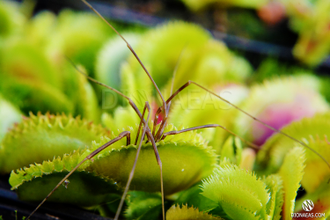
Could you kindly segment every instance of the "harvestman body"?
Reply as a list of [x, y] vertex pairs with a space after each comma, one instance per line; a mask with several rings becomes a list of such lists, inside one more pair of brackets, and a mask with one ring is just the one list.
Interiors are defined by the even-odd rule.
[[[162, 202], [162, 212], [163, 220], [165, 220], [164, 193], [162, 163], [160, 159], [156, 144], [159, 141], [164, 139], [168, 136], [199, 129], [208, 128], [214, 128], [218, 127], [223, 129], [235, 136], [239, 138], [245, 143], [254, 148], [259, 148], [253, 144], [246, 141], [235, 134], [231, 131], [220, 125], [216, 124], [211, 124], [194, 127], [176, 131], [172, 131], [164, 133], [164, 130], [167, 124], [168, 116], [172, 99], [174, 99], [179, 93], [190, 85], [194, 85], [216, 97], [258, 122], [272, 130], [279, 133], [309, 149], [319, 156], [327, 165], [330, 170], [330, 164], [317, 152], [304, 143], [261, 121], [220, 96], [197, 83], [192, 81], [189, 81], [179, 88], [178, 90], [171, 94], [169, 98], [165, 100], [155, 82], [133, 49], [123, 36], [98, 12], [86, 1], [82, 0], [82, 1], [114, 30], [118, 36], [120, 36], [126, 44], [129, 49], [138, 61], [153, 84], [162, 101], [162, 106], [160, 106], [156, 112], [152, 129], [148, 125], [151, 110], [148, 102], [145, 103], [142, 113], [140, 111], [132, 100], [127, 96], [115, 89], [97, 81], [95, 79], [91, 78], [76, 68], [76, 69], [90, 80], [115, 92], [127, 100], [129, 104], [137, 114], [140, 119], [140, 122], [137, 135], [134, 144], [138, 146], [134, 163], [131, 171], [122, 197], [114, 219], [118, 219], [131, 182], [133, 178], [136, 165], [143, 141], [147, 136], [147, 141], [152, 144], [160, 171]], [[27, 218], [28, 220], [39, 208], [52, 194], [56, 189], [68, 179], [70, 175], [78, 169], [80, 165], [86, 161], [91, 159], [100, 152], [112, 144], [124, 138], [127, 138], [127, 145], [131, 144], [130, 131], [124, 131], [115, 138], [98, 148], [81, 161], [75, 168], [66, 175]], [[157, 130], [156, 126], [158, 116], [162, 111], [164, 115], [163, 120]], [[148, 111], [146, 120], [145, 117], [146, 111]], [[173, 81], [172, 83], [172, 90], [173, 88]], [[142, 134], [140, 134], [142, 128]]]

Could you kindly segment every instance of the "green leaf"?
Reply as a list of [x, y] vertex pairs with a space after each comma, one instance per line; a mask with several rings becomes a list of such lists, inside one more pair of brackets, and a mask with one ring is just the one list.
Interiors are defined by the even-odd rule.
[[[306, 144], [310, 147], [316, 151], [326, 159], [329, 152], [328, 152], [327, 148], [321, 148], [327, 143], [323, 143], [319, 147], [316, 140], [320, 139], [320, 137], [330, 137], [330, 113], [320, 113], [310, 118], [305, 118], [299, 121], [291, 123], [283, 128], [282, 131], [290, 136], [294, 137], [299, 140]], [[260, 171], [257, 172], [268, 174], [278, 171], [289, 149], [291, 149], [299, 144], [292, 140], [280, 134], [274, 134], [262, 147], [257, 156], [257, 163], [259, 167]], [[306, 149], [305, 155], [306, 153], [307, 158], [311, 157], [311, 160], [319, 161], [323, 160], [320, 157], [310, 150]], [[322, 169], [316, 169], [323, 172], [329, 168], [320, 168]], [[326, 166], [326, 163], [323, 162], [317, 164], [323, 164], [322, 167]], [[305, 168], [308, 168], [313, 165], [310, 165]], [[315, 172], [310, 169], [312, 173]], [[316, 159], [317, 156], [320, 159]]]
[[14, 169], [20, 168], [36, 162], [39, 163], [46, 160], [52, 159], [57, 156], [61, 156], [65, 153], [69, 153], [76, 149], [82, 149], [88, 146], [91, 146], [91, 141], [100, 139], [101, 136], [111, 134], [108, 130], [100, 126], [79, 118], [74, 118], [70, 116], [60, 115], [53, 115], [49, 114], [43, 115], [39, 114], [36, 116], [30, 113], [30, 117], [24, 119], [21, 123], [16, 125], [11, 131], [7, 133], [2, 142], [0, 150], [0, 156], [2, 159], [1, 173], [7, 173]]
[[[171, 77], [182, 50], [184, 50], [184, 55], [180, 62], [180, 67], [176, 77], [176, 83], [180, 82], [182, 84], [183, 77], [187, 77], [186, 73], [189, 72], [195, 68], [195, 62], [198, 57], [199, 48], [201, 48], [210, 39], [210, 35], [199, 26], [179, 21], [176, 21], [161, 25], [154, 29], [149, 31], [146, 35], [142, 37], [136, 49], [136, 52], [145, 65], [150, 67], [149, 70], [153, 77], [156, 83], [160, 88], [164, 86]], [[129, 63], [133, 72], [137, 72], [137, 70], [141, 68], [132, 55], [130, 56]], [[176, 85], [175, 88], [182, 85]], [[183, 81], [187, 83], [187, 80]]]
[[[211, 174], [216, 164], [216, 156], [211, 148], [205, 144], [204, 140], [194, 131], [170, 137], [157, 143], [157, 147], [162, 161], [165, 194], [169, 195], [186, 189], [207, 176]], [[83, 165], [88, 171], [96, 173], [114, 180], [121, 186], [125, 185], [133, 164], [136, 153], [137, 146], [133, 145], [125, 146], [124, 144], [126, 140], [122, 140], [122, 142], [118, 143], [109, 150], [103, 152], [95, 157], [94, 162], [87, 162]], [[160, 192], [160, 172], [151, 143], [142, 144], [142, 150], [139, 157], [130, 189], [148, 192]], [[101, 146], [102, 142], [94, 145], [92, 149], [85, 150], [86, 155], [94, 149]], [[172, 130], [173, 126], [168, 126], [167, 129]]]
[[[324, 162], [320, 156], [309, 150], [306, 150], [305, 153], [306, 159], [305, 164], [304, 175], [301, 183], [308, 194], [318, 189], [322, 182], [328, 181], [330, 174], [330, 169], [328, 165]], [[320, 154], [324, 158], [329, 162], [330, 154], [330, 144], [327, 138], [328, 137], [320, 138], [318, 136], [314, 137], [310, 136], [307, 140], [310, 147]]]
[[87, 80], [86, 77], [80, 74], [78, 75], [77, 73], [78, 79], [78, 91], [76, 91], [78, 96], [77, 105], [78, 105], [77, 114], [88, 120], [92, 120], [95, 124], [99, 122], [101, 117], [100, 114], [100, 110], [98, 105], [98, 101], [96, 95], [92, 86]]
[[296, 193], [300, 186], [300, 182], [302, 179], [304, 173], [304, 169], [305, 165], [304, 166], [305, 159], [304, 150], [300, 147], [295, 147], [288, 152], [285, 157], [282, 165], [278, 173], [281, 177], [283, 181], [284, 198], [284, 202], [282, 220], [291, 219], [291, 214], [294, 210], [295, 204]]
[[[177, 98], [172, 101], [171, 110], [169, 120], [172, 123], [177, 126], [193, 127], [208, 124], [212, 124], [216, 123], [230, 130], [233, 130], [233, 125], [237, 112], [236, 110], [221, 100], [207, 92], [193, 85], [186, 89], [186, 93], [181, 93]], [[248, 90], [244, 85], [222, 86], [218, 84], [212, 89], [217, 94], [223, 95], [230, 94], [228, 98], [233, 104], [238, 104], [248, 95]], [[221, 155], [221, 147], [229, 136], [230, 133], [219, 127], [215, 128], [200, 129], [200, 131], [205, 138], [209, 141], [211, 146], [213, 146], [217, 153]]]
[[[134, 72], [132, 68], [126, 63], [124, 63], [121, 67], [121, 78], [122, 86], [121, 91], [126, 95], [131, 98], [138, 108], [142, 110], [144, 106], [146, 101], [151, 102], [153, 87], [153, 85], [147, 75], [145, 74], [141, 68], [136, 72]], [[127, 101], [124, 102], [127, 103]]]
[[160, 194], [158, 193], [149, 193], [138, 191], [131, 191], [128, 196], [127, 203], [128, 207], [125, 212], [125, 215], [127, 219], [137, 219], [141, 220], [146, 219], [144, 220], [151, 219], [157, 219], [161, 216], [162, 212], [162, 199]]
[[268, 217], [268, 219], [279, 220], [281, 219], [282, 205], [283, 207], [284, 199], [283, 182], [280, 176], [278, 175], [271, 175], [263, 179], [263, 180], [267, 186], [266, 188], [270, 194], [271, 195], [270, 199], [267, 204], [266, 209]]
[[[75, 152], [70, 155], [64, 155], [62, 159], [58, 158], [51, 161], [44, 162], [41, 164], [32, 165], [28, 168], [21, 169], [16, 171], [12, 171], [9, 181], [13, 189], [17, 191], [19, 198], [26, 201], [42, 201], [46, 196], [69, 171], [78, 164], [81, 159], [81, 156], [79, 152]], [[49, 197], [48, 201], [50, 201], [73, 204], [80, 206], [91, 206], [108, 201], [108, 197], [113, 193], [120, 193], [117, 184], [107, 178], [87, 172], [80, 168], [72, 174], [66, 183], [61, 186]]]
[[19, 31], [25, 23], [26, 22], [26, 18], [24, 16], [18, 9], [19, 6], [18, 3], [9, 1], [1, 1], [0, 4], [0, 38], [11, 36], [13, 34], [17, 31]]
[[[102, 48], [99, 52], [97, 56], [97, 61], [95, 69], [95, 75], [96, 79], [118, 90], [120, 89], [121, 80], [120, 71], [122, 65], [131, 52], [123, 41], [119, 36], [114, 36], [116, 37], [110, 39]], [[126, 37], [125, 38], [130, 44], [133, 48], [138, 42], [140, 38], [140, 35], [136, 33], [125, 33], [121, 34]]]
[[[257, 84], [251, 87], [250, 95], [240, 107], [250, 114], [262, 121], [276, 128], [280, 129], [291, 122], [300, 120], [306, 117], [311, 117], [317, 113], [328, 111], [329, 106], [325, 99], [316, 91], [313, 83], [309, 83], [304, 76], [296, 77], [280, 77], [264, 81], [263, 84]], [[274, 132], [251, 118], [241, 113], [236, 117], [235, 130], [236, 133], [247, 140], [261, 146], [269, 138]], [[289, 133], [290, 136], [295, 136]], [[279, 91], [275, 93], [274, 91]]]
[[190, 207], [189, 209], [187, 205], [183, 205], [182, 207], [173, 205], [167, 212], [166, 215], [166, 220], [181, 220], [192, 219], [190, 220], [196, 219], [215, 220], [220, 220], [223, 218], [213, 216], [209, 214], [198, 210], [198, 208]]
[[139, 124], [140, 120], [135, 111], [129, 106], [124, 107], [118, 106], [114, 111], [113, 115], [111, 115], [107, 113], [103, 113], [102, 116], [102, 124], [108, 128], [113, 131], [118, 131], [122, 129], [123, 128], [131, 127], [135, 127]]
[[216, 170], [212, 176], [203, 181], [203, 185], [202, 187], [203, 191], [202, 195], [218, 203], [223, 209], [227, 215], [234, 219], [253, 219], [266, 218], [266, 212], [265, 208], [270, 196], [266, 189], [266, 184], [251, 173], [234, 166], [226, 165], [228, 166], [221, 167]]
[[49, 46], [48, 51], [53, 52], [64, 54], [71, 59], [76, 63], [83, 64], [86, 68], [89, 73], [93, 73], [94, 69], [95, 56], [100, 48], [109, 37], [115, 34], [106, 24], [105, 22], [95, 15], [91, 13], [81, 12], [75, 12], [67, 10], [62, 10], [58, 17], [58, 23], [56, 27], [56, 32], [50, 40], [51, 44]]
[[[22, 119], [22, 113], [13, 105], [2, 97], [1, 93], [0, 95], [0, 143], [8, 130], [12, 127], [14, 123], [17, 123], [21, 121]], [[0, 163], [0, 168], [1, 166], [1, 161]], [[0, 148], [1, 150], [1, 146]]]
[[189, 0], [182, 0], [186, 5], [188, 7], [193, 11], [196, 11], [204, 9], [217, 3], [217, 4], [235, 7], [252, 8], [252, 9], [255, 8], [256, 9], [262, 6], [268, 2], [265, 0], [254, 0], [250, 1], [242, 0], [237, 0], [229, 1], [229, 2], [225, 0], [207, 0], [209, 1], [197, 0], [193, 1]]
[[218, 203], [206, 197], [201, 194], [202, 192], [201, 186], [200, 184], [196, 184], [196, 185], [182, 192], [177, 200], [175, 200], [175, 204], [182, 206], [182, 205], [186, 205], [189, 207], [195, 207], [202, 211], [208, 212], [214, 209], [218, 206]]
[[[216, 164], [216, 156], [211, 148], [206, 145], [204, 141], [194, 130], [193, 131], [174, 136], [170, 140], [158, 142], [157, 146], [163, 166], [164, 188], [166, 196], [188, 188], [195, 183], [211, 174]], [[80, 152], [76, 152], [69, 155], [65, 155], [61, 158], [54, 158], [53, 161], [47, 161], [42, 164], [31, 165], [30, 168], [26, 168], [18, 170], [11, 175], [10, 182], [13, 188], [17, 188], [21, 197], [25, 199], [29, 198], [29, 193], [36, 189], [35, 186], [40, 187], [41, 184], [45, 184], [44, 188], [31, 199], [38, 200], [45, 196], [47, 191], [52, 189], [61, 178], [71, 170], [83, 159], [93, 151], [110, 140], [104, 136], [99, 143], [93, 142], [91, 147]], [[83, 185], [85, 191], [92, 193], [96, 186], [88, 185], [92, 180], [87, 178], [87, 185], [78, 181], [85, 181], [84, 177], [86, 173], [100, 178], [104, 181], [112, 183], [117, 187], [122, 188], [126, 185], [127, 179], [131, 170], [136, 153], [136, 145], [125, 146], [126, 139], [122, 139], [81, 165], [75, 173], [73, 178], [69, 178], [70, 183], [69, 188], [73, 179], [76, 185]], [[130, 189], [148, 192], [160, 192], [160, 174], [152, 145], [149, 143], [143, 143], [140, 155]], [[97, 193], [95, 198], [78, 200], [82, 194], [76, 195], [74, 191], [70, 203], [77, 201], [77, 205], [95, 205], [100, 202], [104, 202], [108, 192], [101, 196]], [[54, 201], [64, 201], [63, 196], [66, 191], [61, 191], [54, 197]], [[108, 186], [102, 185], [98, 191], [106, 190]], [[66, 120], [55, 120], [51, 118], [49, 120], [57, 122], [61, 122]], [[48, 123], [49, 127], [55, 127], [54, 123]], [[172, 130], [174, 126], [169, 126], [165, 129]], [[77, 122], [72, 119], [68, 121]], [[113, 188], [110, 187], [111, 194]]]
[[0, 55], [4, 58], [0, 60], [1, 67], [0, 65], [2, 77], [12, 77], [18, 80], [23, 80], [21, 79], [32, 81], [36, 84], [45, 84], [56, 88], [57, 89], [61, 89], [60, 75], [55, 71], [54, 67], [42, 49], [30, 44], [29, 42], [22, 40], [14, 40], [7, 43]]

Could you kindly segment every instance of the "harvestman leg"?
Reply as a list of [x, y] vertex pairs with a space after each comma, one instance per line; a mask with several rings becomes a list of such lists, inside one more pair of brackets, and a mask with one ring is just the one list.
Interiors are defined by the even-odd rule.
[[[155, 140], [149, 128], [147, 123], [143, 117], [139, 110], [133, 101], [127, 96], [117, 90], [98, 81], [92, 78], [77, 68], [77, 67], [67, 56], [68, 61], [73, 65], [76, 70], [87, 78], [91, 81], [97, 84], [109, 89], [109, 90], [113, 91], [127, 100], [129, 104], [137, 114], [146, 128], [146, 134], [148, 139], [151, 143], [153, 147], [155, 154], [158, 166], [159, 166], [160, 171], [161, 187], [162, 203], [163, 219], [165, 220], [165, 216], [164, 195], [163, 174], [162, 169], [162, 163], [160, 158], [159, 155]], [[164, 104], [166, 105], [167, 104], [164, 100]], [[35, 211], [40, 207], [39, 205]]]
[[225, 130], [236, 137], [237, 137], [243, 142], [255, 149], [261, 149], [258, 146], [248, 141], [247, 141], [236, 134], [223, 126], [222, 126], [218, 124], [207, 124], [209, 125], [205, 125], [188, 128], [176, 131], [171, 131], [164, 133], [161, 139], [162, 140], [164, 140], [167, 136], [174, 135], [190, 131], [202, 129], [207, 128], [214, 128], [219, 127]]
[[[231, 106], [245, 114], [261, 124], [275, 132], [279, 133], [296, 142], [300, 144], [310, 150], [318, 156], [326, 163], [330, 170], [330, 165], [328, 161], [319, 153], [313, 149], [303, 142], [285, 133], [280, 130], [273, 127], [258, 119], [247, 112], [241, 109], [237, 106], [213, 92], [209, 90], [201, 85], [193, 81], [189, 81], [182, 86], [174, 93], [168, 98], [166, 102], [167, 104], [180, 92], [186, 88], [190, 85], [193, 84], [209, 93], [214, 96], [220, 99]], [[155, 114], [159, 114], [165, 108], [162, 106], [161, 107], [160, 106]], [[161, 137], [161, 132], [156, 132], [160, 134], [155, 137], [155, 140], [159, 140]]]
[[[128, 191], [132, 180], [133, 179], [136, 166], [141, 149], [143, 140], [144, 140], [145, 135], [148, 128], [148, 126], [144, 126], [142, 132], [141, 138], [137, 150], [133, 166], [131, 171], [123, 194], [119, 205], [115, 216], [114, 220], [118, 220], [120, 213], [126, 197]], [[150, 107], [148, 102], [146, 102], [143, 110], [142, 117], [138, 130], [135, 142], [135, 146], [137, 143], [140, 131], [140, 129], [142, 125], [142, 120], [144, 117], [147, 108], [148, 110], [147, 123], [148, 123], [150, 115]], [[163, 212], [163, 217], [165, 217], [164, 214]]]
[[[145, 113], [147, 108], [148, 110], [148, 114], [146, 123], [147, 121], [147, 124], [149, 120], [150, 106], [148, 102], [146, 102], [142, 113], [142, 118], [144, 118]], [[137, 132], [137, 135], [135, 141], [135, 143], [133, 144], [137, 145], [137, 143], [141, 129], [143, 122], [141, 119], [139, 125]], [[141, 135], [141, 139], [145, 139], [142, 137]]]
[[109, 146], [125, 137], [127, 138], [127, 143], [125, 144], [129, 145], [130, 143], [130, 133], [129, 131], [125, 131], [121, 133], [117, 136], [117, 137], [111, 140], [94, 151], [87, 156], [75, 167], [59, 182], [56, 186], [43, 200], [35, 209], [26, 219], [27, 220], [41, 207], [44, 203], [55, 191], [60, 185], [64, 183], [64, 181], [68, 179], [85, 161], [90, 160], [96, 155], [105, 149]]
[[[144, 119], [143, 119], [141, 114], [131, 99], [113, 88], [107, 86], [87, 76], [89, 79], [101, 85], [103, 85], [113, 91], [125, 98], [126, 98], [135, 111], [139, 116], [143, 122], [147, 130], [146, 129], [146, 134], [154, 149], [158, 165], [159, 165], [161, 177], [161, 187], [162, 201], [163, 219], [165, 220], [165, 216], [164, 197], [163, 176], [162, 171], [162, 165], [157, 148], [154, 138], [147, 124]], [[134, 50], [124, 37], [103, 17], [100, 13], [89, 4], [86, 0], [82, 0], [82, 2], [86, 5], [100, 17], [109, 27], [115, 31], [118, 36], [122, 38], [128, 48], [132, 53], [142, 67], [154, 86], [157, 91], [158, 94], [162, 100], [163, 105], [165, 109], [165, 116], [167, 119], [167, 104], [159, 89], [157, 85], [144, 65]]]

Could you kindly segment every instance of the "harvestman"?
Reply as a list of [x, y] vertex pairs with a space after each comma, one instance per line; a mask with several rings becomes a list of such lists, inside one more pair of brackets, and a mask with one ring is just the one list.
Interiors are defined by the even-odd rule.
[[[157, 110], [153, 122], [153, 126], [152, 131], [148, 125], [151, 110], [148, 102], [145, 103], [142, 113], [140, 111], [132, 100], [127, 96], [115, 89], [95, 80], [79, 70], [73, 63], [73, 65], [79, 72], [95, 83], [107, 88], [111, 90], [126, 99], [131, 106], [140, 118], [140, 122], [135, 142], [136, 146], [139, 139], [139, 135], [143, 124], [143, 127], [141, 137], [138, 146], [134, 163], [131, 171], [114, 220], [118, 219], [131, 182], [133, 178], [135, 169], [143, 141], [147, 135], [147, 141], [152, 144], [160, 171], [162, 203], [162, 212], [163, 220], [165, 220], [164, 193], [163, 178], [162, 165], [156, 144], [157, 141], [163, 140], [168, 136], [199, 129], [208, 128], [214, 128], [218, 127], [223, 129], [235, 136], [239, 138], [245, 143], [254, 148], [258, 148], [257, 146], [241, 138], [231, 131], [220, 125], [216, 124], [211, 124], [194, 127], [189, 128], [177, 131], [171, 131], [164, 133], [164, 130], [167, 124], [168, 116], [172, 99], [174, 99], [179, 93], [190, 85], [194, 85], [218, 98], [259, 123], [274, 131], [283, 135], [309, 149], [321, 158], [327, 165], [330, 170], [330, 165], [324, 157], [301, 141], [265, 123], [223, 98], [199, 84], [190, 80], [173, 93], [173, 80], [172, 82], [171, 95], [166, 101], [160, 91], [157, 85], [144, 65], [134, 50], [126, 40], [104, 17], [85, 0], [81, 0], [85, 4], [100, 17], [103, 21], [107, 23], [126, 44], [128, 48], [135, 57], [151, 81], [162, 101], [162, 105]], [[103, 150], [114, 143], [124, 138], [127, 138], [127, 146], [131, 143], [129, 131], [124, 131], [115, 138], [111, 140], [94, 151], [85, 158], [62, 179], [56, 186], [26, 219], [28, 220], [41, 206], [53, 193], [56, 189], [66, 181], [72, 173], [76, 171], [85, 161], [90, 160], [96, 155]], [[164, 116], [158, 129], [156, 127], [158, 115], [163, 112]], [[147, 110], [148, 110], [147, 119], [144, 119]], [[175, 76], [177, 65], [174, 72]]]

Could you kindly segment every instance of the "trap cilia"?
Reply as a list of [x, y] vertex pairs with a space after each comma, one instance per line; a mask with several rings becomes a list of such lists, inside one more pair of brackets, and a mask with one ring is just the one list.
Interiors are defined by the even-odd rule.
[[[294, 202], [299, 186], [305, 187], [306, 195], [296, 203], [301, 203], [307, 196], [312, 197], [323, 212], [328, 213], [328, 185], [329, 167], [326, 161], [329, 156], [327, 132], [328, 105], [320, 93], [320, 80], [307, 74], [267, 80], [262, 84], [256, 84], [249, 87], [244, 84], [251, 74], [251, 67], [244, 59], [232, 53], [221, 43], [213, 39], [206, 31], [195, 25], [182, 22], [171, 22], [144, 33], [142, 29], [127, 34], [127, 38], [150, 73], [150, 78], [137, 60], [120, 37], [112, 35], [110, 42], [101, 46], [111, 33], [102, 20], [89, 14], [82, 14], [64, 11], [58, 17], [48, 12], [44, 12], [29, 20], [13, 25], [12, 29], [19, 29], [21, 24], [28, 25], [25, 31], [26, 41], [13, 41], [2, 49], [8, 54], [2, 68], [10, 77], [6, 84], [2, 83], [4, 109], [10, 110], [11, 120], [17, 121], [21, 112], [35, 111], [2, 136], [0, 169], [2, 173], [11, 173], [9, 181], [22, 200], [41, 201], [59, 184], [58, 188], [48, 198], [48, 202], [59, 202], [97, 209], [102, 213], [119, 218], [138, 219], [156, 219], [166, 215], [166, 219], [280, 219], [290, 219], [290, 214], [301, 209]], [[269, 137], [275, 129], [267, 129], [259, 119], [275, 126], [274, 121], [286, 122], [280, 118], [288, 118], [295, 122], [284, 128], [282, 132]], [[109, 94], [99, 87], [94, 89], [85, 76], [79, 73], [91, 72], [98, 79], [111, 87]], [[20, 70], [12, 66], [17, 60], [17, 52], [25, 60], [28, 78], [21, 81]], [[102, 109], [97, 100], [97, 93], [103, 93], [106, 104], [116, 99], [120, 106], [109, 110]], [[57, 28], [53, 35], [32, 31], [51, 23]], [[48, 53], [35, 45], [38, 38], [45, 41]], [[86, 31], [85, 25], [77, 25], [82, 19], [98, 32]], [[94, 54], [95, 65], [86, 63], [86, 68], [81, 67], [89, 57]], [[21, 91], [18, 97], [10, 97], [7, 92]], [[237, 105], [258, 119], [252, 118], [236, 108]], [[274, 106], [276, 110], [273, 117], [265, 117]], [[62, 179], [77, 166], [77, 170], [67, 179]], [[60, 55], [55, 64], [50, 64], [49, 59]], [[95, 153], [103, 144], [110, 145], [99, 153]], [[232, 102], [222, 102], [221, 96], [228, 97]], [[85, 41], [90, 42], [93, 47], [80, 45]], [[134, 166], [139, 147], [141, 147], [138, 160]], [[304, 97], [303, 102], [296, 101], [298, 97]], [[37, 54], [38, 58], [30, 57], [31, 53]], [[82, 118], [69, 116], [81, 114]], [[9, 31], [8, 36], [18, 34]], [[21, 102], [22, 97], [30, 102]], [[46, 69], [50, 75], [42, 74]], [[43, 66], [35, 68], [43, 61]], [[81, 42], [74, 36], [80, 36]], [[82, 160], [87, 160], [78, 167]], [[40, 111], [52, 113], [36, 113]]]

